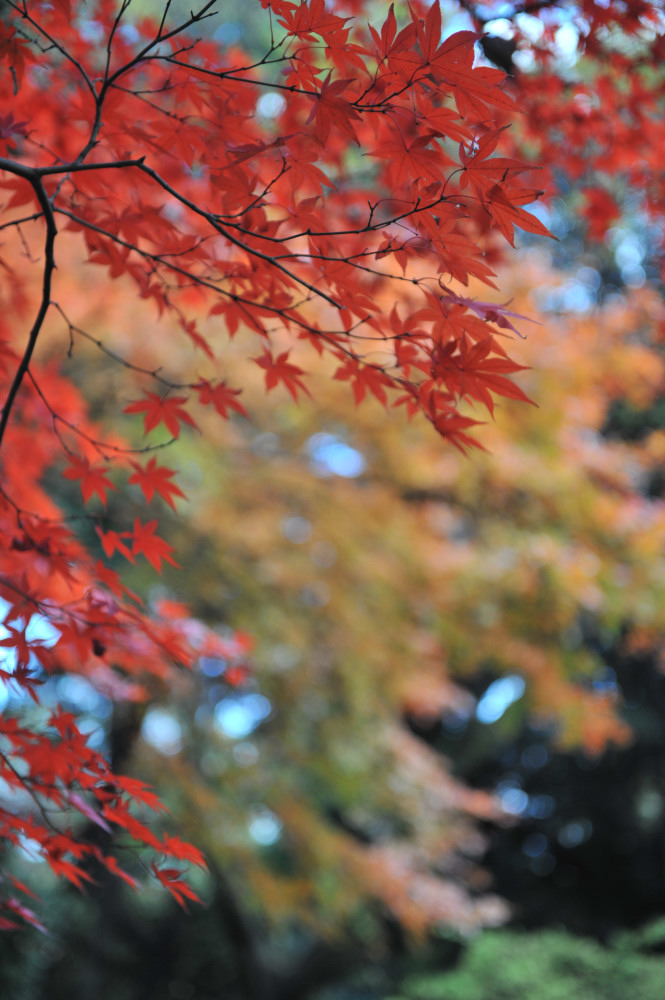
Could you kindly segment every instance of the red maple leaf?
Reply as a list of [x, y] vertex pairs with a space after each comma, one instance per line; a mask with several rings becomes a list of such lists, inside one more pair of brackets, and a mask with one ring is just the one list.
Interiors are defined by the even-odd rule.
[[186, 860], [190, 861], [199, 867], [207, 868], [207, 863], [201, 851], [191, 844], [183, 841], [177, 837], [166, 834], [163, 839], [164, 849], [165, 853], [180, 860]]
[[97, 465], [91, 465], [87, 459], [72, 454], [68, 456], [70, 467], [65, 469], [62, 474], [64, 478], [72, 480], [80, 480], [81, 491], [84, 502], [88, 502], [96, 492], [102, 502], [106, 505], [107, 490], [116, 490], [117, 488], [108, 478], [107, 472], [101, 467]]
[[110, 820], [125, 829], [133, 839], [146, 844], [158, 851], [163, 851], [163, 845], [147, 826], [143, 824], [130, 814], [128, 803], [119, 800], [115, 805], [105, 804], [102, 809], [103, 818]]
[[118, 533], [112, 530], [104, 531], [97, 525], [95, 529], [100, 539], [105, 555], [110, 559], [117, 550], [132, 563], [133, 561], [132, 553], [121, 539], [131, 537], [131, 532], [126, 532]]
[[141, 780], [125, 775], [114, 775], [114, 781], [115, 785], [124, 792], [130, 795], [130, 797], [142, 803], [152, 810], [159, 812], [167, 812], [167, 809], [154, 792], [151, 787]]
[[[121, 582], [119, 574], [98, 560], [94, 565], [94, 571], [100, 582], [112, 593], [117, 597], [121, 597], [125, 595], [129, 597], [138, 604], [142, 604], [141, 598], [135, 593], [130, 590]], [[131, 560], [131, 554], [127, 549], [127, 555]]]
[[219, 414], [225, 419], [229, 416], [227, 412], [230, 408], [243, 416], [248, 417], [247, 412], [237, 398], [243, 390], [230, 388], [224, 381], [214, 385], [206, 381], [202, 381], [196, 388], [199, 395], [200, 404], [207, 405], [212, 404]]
[[145, 497], [146, 501], [150, 502], [156, 493], [160, 496], [175, 510], [174, 496], [185, 498], [185, 495], [179, 487], [171, 481], [175, 474], [174, 470], [163, 466], [158, 466], [156, 459], [151, 457], [144, 468], [132, 461], [132, 466], [135, 470], [134, 474], [129, 477], [128, 483], [139, 485]]
[[30, 123], [27, 121], [16, 121], [11, 111], [5, 115], [0, 115], [0, 139], [12, 139], [18, 136], [23, 136], [25, 133], [25, 127]]
[[148, 561], [160, 573], [163, 560], [178, 568], [179, 564], [170, 555], [175, 549], [154, 533], [159, 522], [155, 519], [142, 525], [138, 518], [134, 522], [134, 528], [131, 536], [133, 540], [132, 547], [132, 554], [143, 554]]
[[340, 95], [344, 92], [353, 81], [349, 79], [331, 81], [332, 69], [321, 85], [321, 89], [313, 104], [308, 121], [316, 120], [316, 134], [321, 144], [325, 144], [330, 134], [331, 128], [335, 125], [357, 142], [357, 136], [352, 124], [352, 120], [360, 120], [360, 115], [350, 102], [342, 99]]
[[380, 61], [398, 53], [410, 45], [415, 35], [415, 26], [412, 22], [404, 28], [397, 34], [397, 24], [394, 12], [394, 3], [391, 3], [387, 17], [381, 28], [380, 35], [370, 24], [369, 29], [377, 49], [377, 54]]
[[450, 160], [437, 145], [435, 133], [417, 134], [413, 136], [406, 133], [396, 125], [391, 128], [391, 135], [368, 154], [387, 162], [389, 176], [393, 184], [398, 187], [418, 178], [424, 178], [431, 181], [439, 180], [444, 166]]
[[530, 204], [534, 202], [541, 192], [533, 189], [506, 189], [497, 183], [489, 189], [483, 202], [493, 221], [511, 245], [514, 246], [514, 226], [535, 234], [554, 238], [547, 228], [533, 215], [520, 208], [519, 204]]
[[[14, 650], [17, 664], [25, 667], [29, 664], [31, 656], [31, 644], [27, 637], [25, 628], [17, 629], [7, 623], [3, 626], [10, 635], [0, 640], [0, 647], [8, 648]], [[4, 677], [8, 679], [12, 678], [13, 674], [3, 670], [1, 672]]]
[[305, 373], [303, 369], [293, 364], [288, 361], [289, 351], [284, 351], [274, 359], [269, 349], [265, 349], [260, 357], [252, 359], [265, 371], [266, 390], [272, 389], [281, 382], [287, 389], [296, 402], [298, 390], [310, 395], [309, 391], [300, 378]]
[[138, 885], [137, 881], [120, 867], [116, 859], [111, 855], [104, 855], [100, 852], [97, 856], [102, 863], [108, 870], [122, 879], [134, 890], [138, 890]]
[[371, 365], [361, 363], [353, 359], [349, 358], [335, 371], [334, 378], [342, 381], [351, 380], [356, 406], [364, 400], [367, 390], [373, 395], [386, 407], [387, 401], [386, 388], [394, 387], [390, 378], [381, 370]]
[[180, 433], [180, 422], [196, 428], [196, 423], [189, 413], [182, 406], [188, 401], [188, 397], [180, 396], [171, 396], [161, 397], [155, 393], [147, 393], [145, 398], [134, 402], [125, 407], [123, 412], [131, 414], [144, 412], [144, 430], [146, 434], [162, 422], [174, 438], [178, 438]]
[[66, 860], [61, 856], [57, 855], [47, 855], [47, 860], [50, 867], [54, 874], [59, 875], [65, 878], [82, 891], [85, 881], [92, 883], [94, 881], [91, 875], [78, 865]]
[[493, 336], [488, 337], [469, 347], [466, 341], [454, 342], [435, 352], [433, 356], [433, 364], [436, 374], [446, 385], [450, 392], [482, 401], [492, 415], [494, 408], [492, 393], [527, 402], [532, 402], [519, 386], [505, 376], [524, 369], [524, 366], [517, 364], [504, 357], [489, 356], [495, 351]]
[[306, 40], [313, 41], [317, 39], [310, 33], [315, 32], [324, 38], [330, 33], [344, 28], [345, 23], [348, 19], [335, 14], [326, 7], [325, 0], [302, 0], [299, 6], [290, 3], [282, 5], [280, 22], [290, 34], [294, 34]]
[[169, 868], [159, 868], [153, 863], [151, 867], [154, 874], [165, 888], [169, 891], [181, 908], [187, 912], [186, 899], [196, 902], [200, 902], [199, 897], [191, 887], [182, 881], [183, 873], [177, 869]]

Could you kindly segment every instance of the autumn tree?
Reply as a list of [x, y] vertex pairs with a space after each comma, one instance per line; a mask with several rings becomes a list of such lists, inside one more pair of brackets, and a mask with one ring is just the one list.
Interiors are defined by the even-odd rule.
[[[210, 419], [245, 415], [242, 381], [231, 381], [225, 362], [228, 338], [252, 333], [246, 357], [262, 373], [266, 390], [283, 389], [295, 400], [317, 392], [306, 359], [324, 356], [328, 377], [348, 384], [356, 405], [368, 397], [427, 420], [445, 443], [462, 450], [475, 448], [473, 402], [493, 414], [496, 397], [527, 399], [511, 376], [522, 367], [506, 353], [521, 318], [502, 303], [464, 294], [470, 280], [493, 287], [500, 243], [514, 244], [515, 227], [546, 237], [545, 225], [526, 209], [545, 188], [516, 146], [533, 150], [540, 96], [551, 89], [566, 96], [552, 128], [563, 128], [586, 103], [559, 77], [553, 31], [546, 28], [533, 57], [541, 71], [505, 84], [503, 71], [475, 59], [476, 30], [443, 35], [439, 3], [390, 10], [376, 27], [366, 25], [361, 2], [328, 10], [321, 0], [264, 3], [271, 33], [268, 50], [255, 57], [201, 36], [214, 7], [209, 2], [179, 22], [166, 3], [159, 19], [131, 18], [130, 5], [10, 2], [0, 27], [4, 116], [0, 118], [2, 210], [3, 392], [0, 596], [4, 602], [4, 679], [36, 706], [2, 717], [2, 775], [9, 791], [1, 813], [4, 843], [34, 850], [57, 873], [81, 885], [92, 859], [134, 884], [107, 845], [115, 831], [153, 850], [152, 871], [181, 904], [196, 894], [181, 876], [181, 862], [204, 863], [198, 849], [148, 824], [143, 810], [160, 808], [152, 792], [93, 749], [73, 714], [39, 699], [45, 677], [81, 673], [113, 700], [139, 700], [172, 679], [174, 664], [191, 665], [206, 655], [236, 664], [227, 681], [243, 677], [246, 646], [193, 620], [185, 608], [168, 601], [150, 608], [123, 583], [122, 565], [145, 561], [156, 572], [177, 562], [175, 549], [160, 534], [157, 504], [173, 507], [184, 492], [161, 450]], [[658, 91], [651, 83], [661, 47], [660, 18], [656, 5], [610, 4], [600, 12], [592, 3], [573, 10], [578, 41], [593, 59], [614, 48], [615, 29], [636, 39], [627, 59], [655, 108]], [[80, 321], [78, 292], [69, 279], [84, 263], [133, 286], [146, 328], [130, 341], [104, 321], [93, 331]], [[94, 404], [68, 375], [86, 342], [126, 378], [115, 402], [116, 428], [102, 427]], [[22, 885], [7, 886], [4, 926], [35, 917], [22, 900]], [[137, 486], [151, 510], [128, 521], [113, 494]], [[185, 380], [165, 344], [180, 336], [197, 358]], [[68, 510], [49, 486], [57, 473], [80, 493]], [[514, 141], [504, 127], [512, 119], [522, 121]]]

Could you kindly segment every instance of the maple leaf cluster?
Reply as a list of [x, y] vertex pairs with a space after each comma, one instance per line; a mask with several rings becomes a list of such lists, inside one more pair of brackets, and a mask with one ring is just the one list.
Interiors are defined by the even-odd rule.
[[[518, 155], [529, 149], [529, 157], [543, 168], [539, 182], [552, 195], [561, 190], [561, 171], [574, 186], [579, 221], [584, 223], [589, 239], [602, 243], [621, 216], [621, 198], [630, 191], [632, 208], [662, 227], [665, 193], [659, 153], [663, 141], [662, 90], [662, 68], [665, 55], [665, 22], [661, 3], [582, 0], [564, 11], [555, 5], [507, 4], [500, 11], [508, 26], [505, 39], [485, 33], [482, 39], [509, 45], [511, 54], [524, 55], [519, 67], [511, 66], [513, 77], [508, 89], [524, 114], [510, 120], [516, 127], [506, 137], [506, 148]], [[475, 27], [482, 32], [487, 22], [487, 5], [471, 3], [464, 6]], [[658, 253], [662, 278], [662, 246]], [[561, 43], [562, 29], [566, 34], [566, 44]]]
[[[39, 708], [49, 709], [44, 724], [37, 728], [10, 712], [0, 716], [0, 774], [13, 795], [2, 797], [0, 828], [3, 840], [45, 858], [53, 871], [79, 886], [90, 879], [89, 862], [95, 860], [136, 888], [136, 878], [120, 867], [115, 856], [101, 849], [89, 835], [90, 823], [109, 834], [123, 831], [158, 854], [152, 869], [180, 903], [196, 895], [181, 879], [182, 871], [163, 867], [164, 858], [204, 865], [201, 853], [168, 834], [160, 838], [129, 809], [134, 804], [153, 813], [164, 810], [156, 795], [140, 781], [115, 773], [105, 756], [91, 747], [75, 716], [41, 695], [51, 678], [66, 672], [82, 675], [104, 696], [114, 701], [140, 701], [147, 696], [151, 678], [167, 680], [176, 665], [189, 667], [202, 655], [221, 656], [232, 663], [243, 659], [247, 646], [223, 639], [188, 617], [187, 608], [170, 601], [149, 612], [138, 596], [127, 589], [114, 569], [87, 554], [74, 534], [64, 525], [62, 512], [39, 484], [53, 460], [53, 442], [42, 427], [54, 418], [46, 400], [67, 401], [67, 417], [58, 417], [60, 445], [85, 440], [90, 451], [103, 456], [106, 443], [87, 418], [85, 402], [56, 371], [33, 365], [30, 389], [23, 392], [18, 407], [18, 418], [9, 429], [6, 441], [7, 455], [24, 454], [24, 460], [5, 463], [0, 509], [0, 531], [7, 542], [0, 554], [0, 597], [4, 637], [0, 641], [3, 656], [0, 677], [21, 704], [21, 694], [29, 696]], [[108, 539], [114, 539], [130, 560], [140, 554], [159, 571], [162, 558], [171, 561], [169, 546], [155, 535], [156, 520], [143, 524], [137, 519], [133, 532], [98, 531], [104, 552], [112, 551]], [[157, 493], [169, 504], [182, 493], [171, 480], [173, 473], [151, 458], [143, 465], [128, 461], [134, 472], [127, 480], [138, 484], [149, 503]], [[84, 501], [106, 501], [107, 490], [115, 486], [87, 459], [74, 461], [62, 471], [65, 478], [77, 481]], [[11, 897], [6, 900], [2, 926], [15, 926], [13, 914], [40, 926], [35, 914]], [[17, 357], [5, 348], [2, 374], [5, 388]]]
[[[54, 702], [53, 679], [64, 673], [84, 676], [98, 693], [111, 701], [132, 703], [147, 698], [153, 680], [164, 683], [177, 665], [189, 667], [202, 655], [213, 654], [236, 662], [246, 651], [190, 619], [186, 608], [167, 601], [159, 612], [148, 610], [138, 596], [124, 586], [117, 571], [87, 553], [41, 482], [61, 452], [67, 457], [61, 474], [78, 486], [83, 503], [106, 505], [109, 490], [118, 488], [108, 477], [104, 455], [118, 452], [117, 438], [111, 444], [88, 419], [84, 399], [52, 366], [44, 368], [32, 362], [29, 383], [24, 386], [4, 442], [0, 504], [0, 672], [9, 703], [0, 717], [0, 776], [5, 790], [0, 803], [0, 837], [3, 842], [47, 862], [53, 872], [80, 887], [93, 880], [90, 864], [100, 864], [135, 888], [138, 884], [135, 859], [129, 873], [111, 850], [121, 834], [154, 852], [153, 873], [181, 905], [197, 896], [183, 878], [182, 862], [206, 865], [198, 849], [166, 834], [158, 837], [148, 817], [165, 811], [156, 795], [143, 782], [116, 773], [104, 753], [94, 749], [75, 715]], [[172, 561], [170, 546], [155, 534], [157, 520], [135, 522], [133, 531], [102, 530], [100, 515], [91, 513], [106, 556], [118, 546], [130, 561], [140, 555], [159, 571], [162, 559]], [[138, 484], [147, 502], [159, 495], [170, 506], [182, 492], [172, 480], [173, 473], [152, 456], [143, 464], [130, 459], [128, 483]], [[32, 891], [8, 873], [0, 902], [0, 929], [12, 929], [27, 922], [43, 930], [41, 920], [24, 899]], [[4, 340], [0, 368], [0, 387], [6, 392], [19, 359]], [[37, 719], [26, 709], [25, 698], [34, 702]], [[57, 418], [49, 401], [58, 401]], [[164, 867], [167, 859], [180, 867]]]
[[[505, 356], [500, 331], [453, 295], [449, 282], [477, 276], [491, 285], [493, 275], [477, 237], [479, 223], [513, 242], [515, 225], [544, 235], [544, 226], [522, 207], [538, 197], [539, 190], [520, 181], [530, 168], [517, 159], [493, 155], [503, 135], [492, 123], [513, 108], [501, 86], [502, 72], [474, 64], [474, 32], [459, 32], [443, 40], [440, 6], [416, 4], [399, 31], [393, 4], [380, 30], [361, 28], [316, 1], [309, 3], [274, 2], [269, 6], [281, 32], [260, 62], [243, 65], [239, 53], [221, 51], [208, 41], [186, 45], [180, 27], [142, 22], [133, 45], [122, 28], [123, 7], [113, 20], [105, 6], [94, 23], [106, 25], [108, 45], [91, 47], [81, 31], [83, 15], [70, 19], [70, 4], [12, 6], [24, 25], [18, 35], [24, 62], [15, 101], [19, 117], [31, 124], [14, 157], [2, 162], [6, 207], [82, 235], [90, 261], [107, 268], [110, 279], [128, 275], [162, 313], [169, 313], [204, 357], [216, 351], [185, 307], [193, 285], [207, 298], [209, 312], [231, 336], [240, 324], [254, 330], [262, 343], [259, 359], [269, 389], [281, 382], [294, 397], [308, 390], [277, 338], [298, 337], [339, 360], [339, 377], [361, 382], [385, 406], [405, 395], [454, 445], [467, 447], [473, 439], [457, 434], [455, 420], [463, 400], [510, 391], [504, 370], [490, 381], [481, 367], [463, 391], [457, 373], [460, 363], [468, 370], [470, 345], [482, 339], [488, 355]], [[192, 425], [188, 396], [166, 396], [150, 389], [127, 412], [143, 413], [146, 432], [162, 424], [175, 438], [182, 422]], [[256, 113], [264, 94], [282, 95], [282, 111], [268, 123]], [[58, 38], [60, 57], [44, 61], [39, 49], [50, 37]], [[398, 332], [387, 318], [397, 296], [406, 304]], [[80, 469], [86, 492], [105, 488], [103, 478]], [[407, 376], [398, 353], [406, 336], [414, 351]], [[198, 400], [218, 405], [215, 379]], [[203, 20], [212, 4], [206, 4], [185, 27]], [[36, 117], [33, 109], [46, 91], [51, 96]], [[387, 359], [378, 364], [372, 356], [380, 344]]]

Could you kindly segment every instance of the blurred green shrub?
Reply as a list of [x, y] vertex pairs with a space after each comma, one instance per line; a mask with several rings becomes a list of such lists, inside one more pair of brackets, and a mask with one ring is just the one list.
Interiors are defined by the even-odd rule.
[[452, 971], [413, 975], [405, 980], [398, 994], [385, 1000], [661, 1000], [665, 994], [665, 954], [657, 953], [665, 951], [665, 919], [640, 932], [616, 937], [608, 948], [588, 939], [578, 938], [561, 931], [549, 931], [528, 934], [511, 931], [483, 932], [471, 943], [458, 967]]

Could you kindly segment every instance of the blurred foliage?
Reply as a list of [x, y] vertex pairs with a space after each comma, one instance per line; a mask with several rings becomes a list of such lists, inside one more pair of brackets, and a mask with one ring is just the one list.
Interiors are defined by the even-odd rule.
[[391, 1000], [534, 1000], [568, 1000], [572, 997], [582, 997], [586, 1000], [625, 1000], [628, 996], [646, 1000], [660, 1000], [665, 979], [665, 957], [652, 951], [661, 951], [665, 942], [665, 926], [662, 921], [639, 934], [618, 936], [608, 948], [591, 941], [554, 930], [533, 934], [505, 931], [486, 932], [472, 941], [458, 967], [451, 972], [424, 974], [409, 977]]
[[484, 864], [493, 875], [495, 889], [514, 905], [514, 917], [522, 927], [565, 926], [568, 930], [605, 940], [620, 927], [635, 927], [663, 912], [662, 886], [665, 871], [665, 678], [650, 656], [609, 654], [605, 684], [617, 685], [622, 715], [631, 727], [631, 745], [591, 757], [579, 751], [554, 753], [546, 731], [527, 721], [516, 734], [501, 733], [501, 723], [486, 727], [474, 719], [464, 730], [425, 734], [439, 751], [453, 758], [457, 775], [469, 783], [495, 788], [516, 807], [519, 822], [493, 828]]
[[[414, 870], [401, 860], [418, 851], [424, 872], [448, 873], [458, 884], [483, 889], [485, 884], [468, 854], [483, 844], [464, 833], [454, 807], [466, 801], [432, 761], [402, 723], [453, 756], [456, 747], [430, 739], [433, 731], [457, 737], [473, 724], [476, 762], [492, 756], [496, 748], [515, 739], [527, 718], [561, 749], [580, 747], [591, 763], [612, 742], [623, 747], [632, 737], [622, 715], [612, 657], [642, 650], [657, 658], [662, 640], [662, 501], [641, 492], [663, 460], [660, 431], [650, 431], [635, 445], [601, 434], [614, 399], [648, 407], [661, 389], [663, 368], [656, 352], [663, 305], [645, 289], [604, 307], [602, 314], [547, 321], [521, 347], [532, 371], [523, 377], [537, 410], [505, 404], [485, 432], [492, 454], [468, 459], [441, 450], [422, 428], [389, 419], [371, 403], [349, 416], [346, 401], [318, 382], [316, 424], [306, 406], [297, 409], [249, 382], [243, 398], [254, 419], [208, 429], [220, 442], [188, 452], [201, 471], [193, 507], [198, 540], [185, 562], [196, 569], [185, 590], [202, 595], [198, 608], [256, 636], [256, 671], [247, 688], [268, 697], [272, 714], [243, 740], [233, 740], [215, 725], [224, 708], [207, 708], [205, 751], [193, 729], [180, 759], [189, 815], [195, 816], [206, 791], [202, 825], [217, 831], [206, 846], [222, 867], [231, 866], [246, 898], [279, 927], [289, 913], [325, 934], [345, 926], [374, 940], [382, 925], [364, 915], [369, 900], [378, 898], [410, 933], [427, 912], [421, 898], [413, 911], [399, 901], [414, 891]], [[490, 727], [479, 721], [478, 709], [493, 679], [523, 677], [527, 690]], [[514, 310], [534, 314], [524, 288], [544, 289], [560, 279], [535, 265], [515, 278]], [[482, 785], [496, 787], [507, 821], [526, 811], [519, 784], [492, 773]], [[280, 826], [274, 845], [252, 845], [251, 822], [256, 807], [267, 807]], [[451, 919], [440, 911], [433, 921], [463, 925], [469, 910], [451, 896]], [[333, 454], [345, 455], [356, 475], [341, 475], [325, 464]], [[214, 451], [224, 470], [213, 484], [205, 475]], [[225, 824], [209, 822], [218, 796], [225, 802]], [[478, 682], [463, 692], [452, 680], [476, 676]]]

